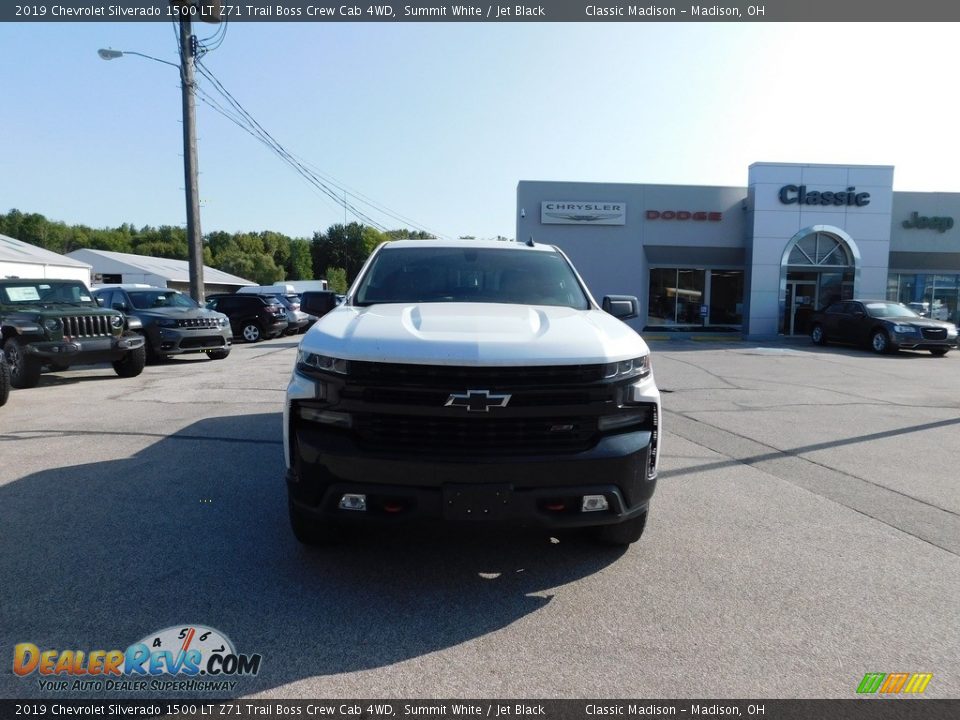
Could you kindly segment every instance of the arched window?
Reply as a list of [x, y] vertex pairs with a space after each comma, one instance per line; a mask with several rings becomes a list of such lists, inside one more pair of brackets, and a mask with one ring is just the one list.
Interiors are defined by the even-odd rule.
[[814, 232], [800, 239], [792, 249], [789, 256], [788, 266], [849, 267], [855, 263], [846, 244], [838, 238], [826, 232]]

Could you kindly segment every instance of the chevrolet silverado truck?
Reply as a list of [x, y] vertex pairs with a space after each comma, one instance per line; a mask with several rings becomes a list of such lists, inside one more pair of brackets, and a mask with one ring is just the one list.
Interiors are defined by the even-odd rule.
[[656, 482], [661, 433], [661, 406], [646, 342], [623, 321], [639, 314], [636, 297], [608, 296], [598, 305], [566, 256], [556, 247], [531, 243], [426, 240], [388, 242], [375, 249], [340, 305], [332, 293], [304, 293], [303, 310], [321, 318], [303, 337], [287, 390], [283, 422], [289, 513], [294, 536], [306, 545], [335, 541], [345, 526], [375, 520], [396, 524], [417, 519], [519, 524], [549, 528], [587, 528], [602, 541], [625, 546], [641, 538]]
[[118, 311], [99, 307], [85, 284], [77, 280], [0, 278], [0, 337], [10, 370], [10, 384], [17, 389], [35, 387], [44, 368], [60, 371], [75, 365], [85, 365], [109, 362], [120, 377], [134, 377], [142, 372], [145, 362], [144, 337], [137, 332], [141, 327], [139, 320], [125, 317]]

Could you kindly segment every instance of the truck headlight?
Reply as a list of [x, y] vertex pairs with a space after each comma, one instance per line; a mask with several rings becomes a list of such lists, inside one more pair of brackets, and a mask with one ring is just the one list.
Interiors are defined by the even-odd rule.
[[43, 325], [47, 331], [54, 332], [60, 329], [61, 325], [60, 320], [56, 318], [49, 318], [44, 321]]
[[308, 352], [301, 349], [298, 352], [297, 363], [308, 368], [344, 375], [348, 374], [349, 365], [347, 360]]
[[638, 377], [642, 378], [650, 375], [652, 368], [651, 360], [649, 354], [637, 358], [606, 364], [604, 374], [605, 379], [614, 379], [618, 380], [634, 377]]
[[170, 318], [160, 318], [155, 321], [155, 324], [159, 327], [175, 327], [177, 323], [176, 319]]
[[121, 329], [124, 325], [124, 317], [121, 315], [115, 315], [111, 317], [111, 326], [115, 329]]

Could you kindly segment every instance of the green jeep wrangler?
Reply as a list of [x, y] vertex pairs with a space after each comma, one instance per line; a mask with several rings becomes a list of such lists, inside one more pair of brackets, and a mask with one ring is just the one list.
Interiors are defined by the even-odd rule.
[[10, 384], [17, 389], [37, 386], [42, 369], [64, 370], [72, 366], [111, 362], [116, 373], [122, 377], [134, 377], [141, 373], [145, 364], [145, 338], [135, 331], [140, 330], [140, 321], [135, 318], [127, 318], [120, 312], [100, 307], [82, 282], [74, 280], [32, 279], [0, 279], [0, 337], [10, 372]]

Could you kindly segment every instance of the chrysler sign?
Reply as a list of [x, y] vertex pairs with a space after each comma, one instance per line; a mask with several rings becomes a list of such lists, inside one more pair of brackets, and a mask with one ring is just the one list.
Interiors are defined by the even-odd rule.
[[541, 224], [579, 224], [602, 225], [625, 225], [626, 217], [626, 203], [620, 202], [596, 201], [542, 201], [541, 206]]

